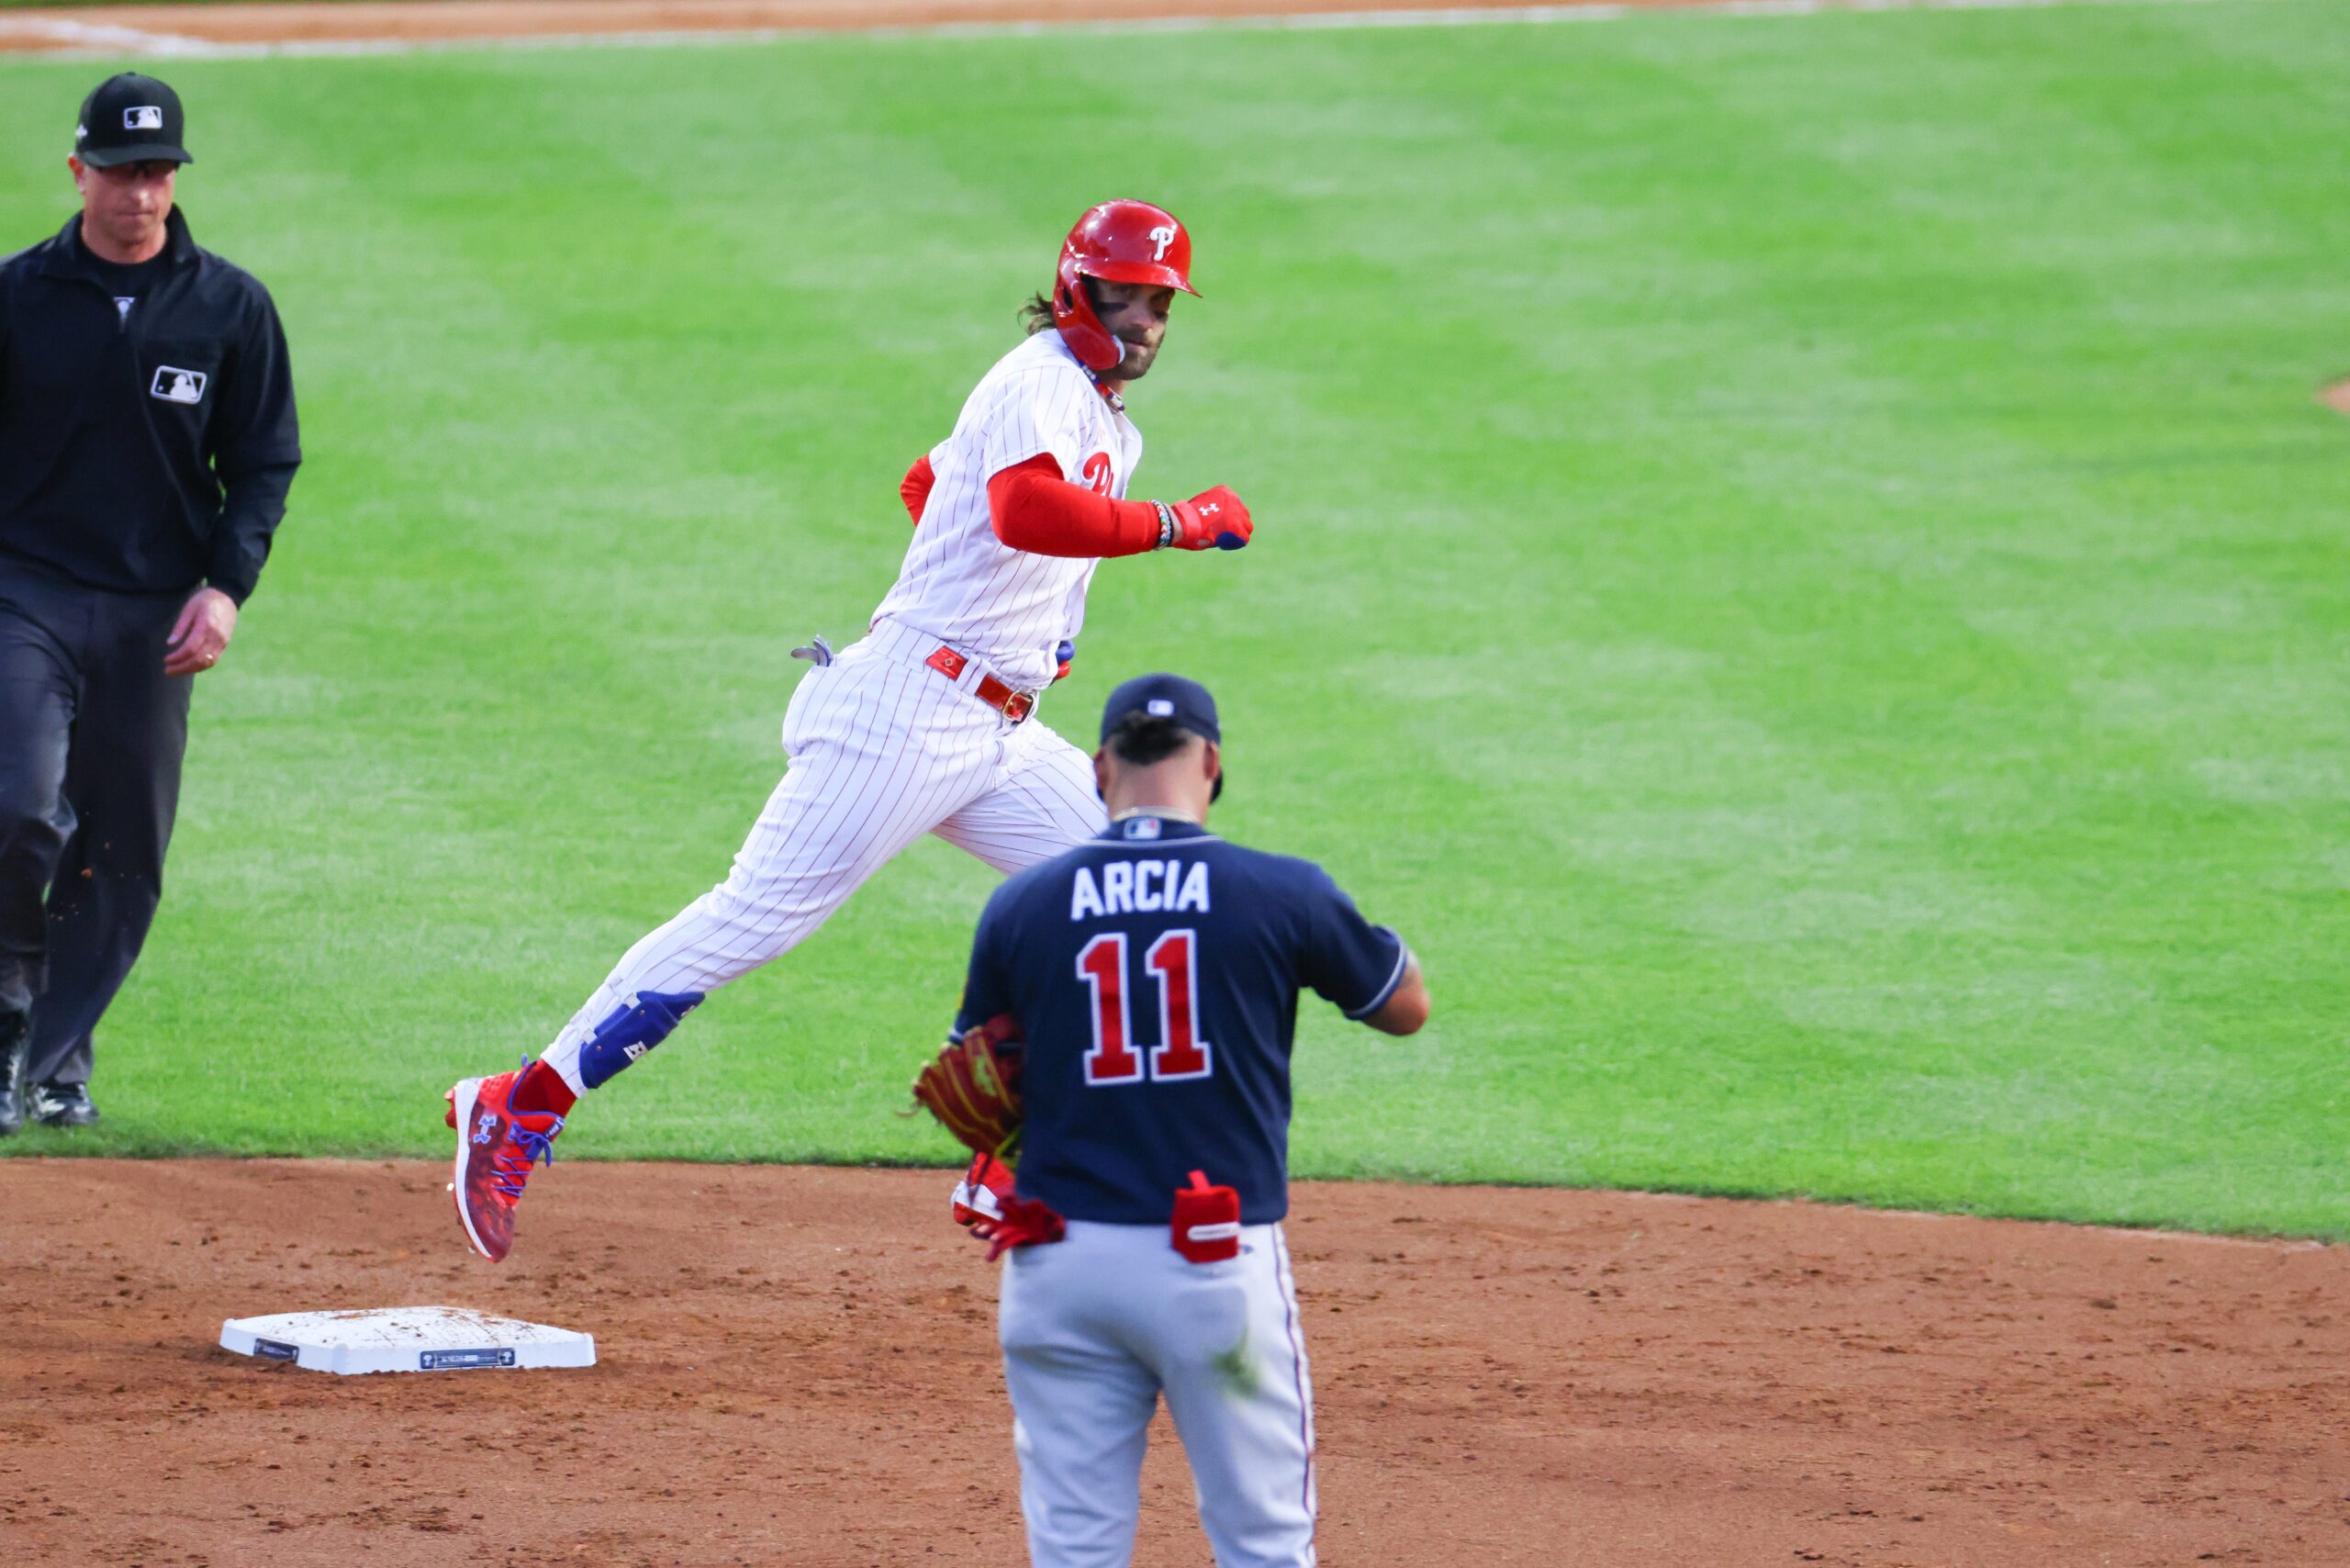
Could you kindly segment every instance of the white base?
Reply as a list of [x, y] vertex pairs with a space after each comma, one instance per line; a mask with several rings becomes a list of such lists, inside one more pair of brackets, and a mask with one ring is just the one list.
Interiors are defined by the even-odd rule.
[[588, 1334], [445, 1306], [415, 1306], [357, 1311], [290, 1313], [224, 1321], [219, 1340], [222, 1349], [266, 1360], [290, 1361], [299, 1367], [343, 1374], [495, 1368], [586, 1367], [595, 1363], [594, 1341]]

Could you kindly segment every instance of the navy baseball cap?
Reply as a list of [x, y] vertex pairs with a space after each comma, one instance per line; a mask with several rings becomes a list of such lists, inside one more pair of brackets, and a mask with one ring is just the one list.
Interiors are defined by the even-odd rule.
[[1178, 676], [1161, 673], [1136, 677], [1117, 687], [1108, 699], [1103, 711], [1101, 738], [1105, 745], [1121, 722], [1134, 714], [1172, 719], [1182, 728], [1220, 745], [1220, 734], [1214, 700], [1203, 685]]
[[184, 146], [184, 112], [178, 95], [164, 83], [134, 72], [112, 76], [94, 90], [84, 103], [76, 132], [75, 153], [86, 166], [104, 168], [137, 162], [160, 161], [186, 163], [194, 161]]

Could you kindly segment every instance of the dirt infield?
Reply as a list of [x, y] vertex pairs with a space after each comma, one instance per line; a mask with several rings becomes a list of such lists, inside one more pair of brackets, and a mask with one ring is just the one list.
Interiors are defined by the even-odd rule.
[[[133, 52], [202, 53], [209, 47], [457, 42], [694, 33], [825, 31], [1017, 24], [1104, 23], [1393, 12], [1519, 9], [1528, 0], [306, 0], [247, 4], [110, 6], [95, 8], [0, 10], [0, 52], [118, 49]], [[1623, 9], [1624, 0], [1560, 0], [1563, 5]], [[1633, 0], [1651, 6], [1705, 5], [1710, 0]]]
[[[992, 1271], [946, 1219], [940, 1173], [567, 1163], [537, 1179], [515, 1258], [493, 1268], [461, 1249], [438, 1167], [410, 1163], [6, 1161], [0, 1178], [0, 1562], [66, 1564], [1009, 1564], [1022, 1560], [1007, 1414], [992, 1344]], [[1755, 1204], [1542, 1191], [1302, 1185], [1292, 1224], [1320, 1409], [1325, 1562], [1354, 1565], [1697, 1565], [2341, 1564], [2350, 1551], [2350, 1250]], [[451, 1302], [591, 1329], [602, 1360], [594, 1370], [332, 1378], [212, 1349], [222, 1318], [267, 1311]], [[1181, 1464], [1169, 1442], [1153, 1450], [1139, 1564], [1205, 1562]]]

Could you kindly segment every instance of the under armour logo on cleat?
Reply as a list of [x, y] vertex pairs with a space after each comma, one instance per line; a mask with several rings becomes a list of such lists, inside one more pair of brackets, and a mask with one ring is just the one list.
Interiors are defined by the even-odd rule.
[[484, 1112], [478, 1119], [476, 1131], [471, 1140], [478, 1145], [491, 1143], [498, 1125], [497, 1115], [493, 1113]]

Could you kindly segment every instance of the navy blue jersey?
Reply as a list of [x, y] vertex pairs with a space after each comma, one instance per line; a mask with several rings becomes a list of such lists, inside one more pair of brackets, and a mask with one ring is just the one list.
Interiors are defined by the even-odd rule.
[[1405, 969], [1405, 946], [1393, 931], [1370, 924], [1325, 871], [1310, 862], [1237, 846], [1180, 819], [1144, 815], [1117, 822], [1102, 836], [1010, 879], [991, 897], [978, 928], [957, 1031], [1006, 1013], [1022, 1025], [1026, 1130], [1017, 1173], [1018, 1192], [1077, 1220], [1163, 1225], [1192, 1170], [1237, 1190], [1246, 1224], [1273, 1223], [1285, 1215], [1291, 1058], [1299, 991], [1309, 987], [1355, 1019], [1375, 1013], [1393, 994]]

